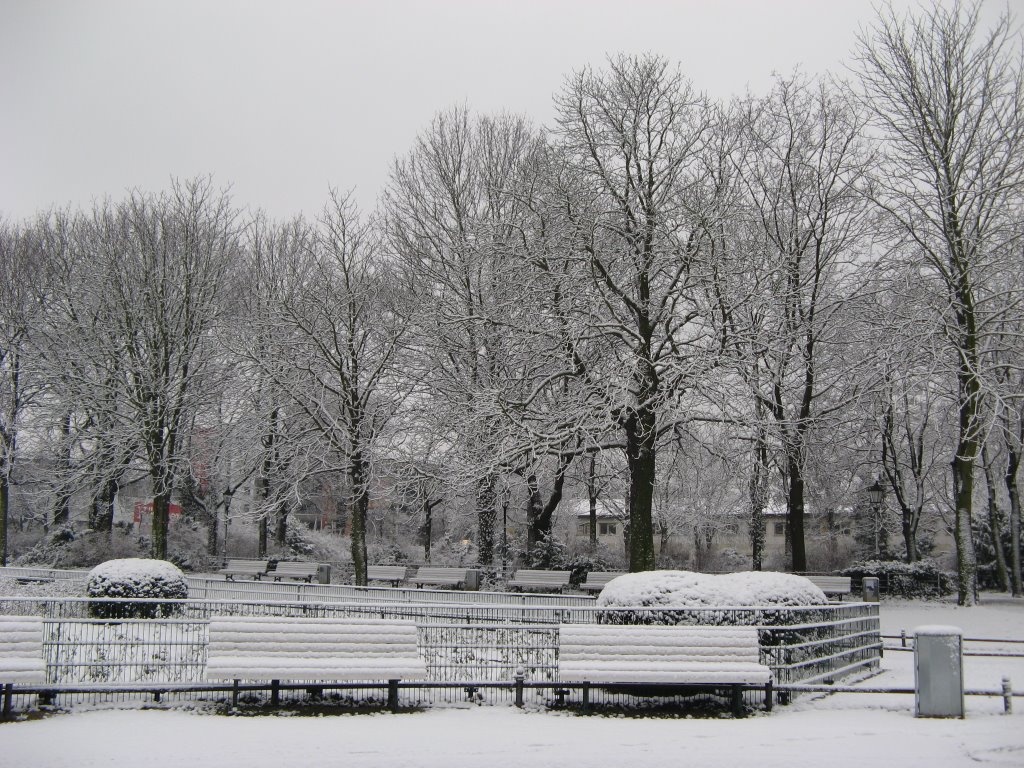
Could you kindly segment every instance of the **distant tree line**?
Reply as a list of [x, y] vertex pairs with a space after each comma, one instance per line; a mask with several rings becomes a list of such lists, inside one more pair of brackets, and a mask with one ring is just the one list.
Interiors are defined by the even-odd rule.
[[416, 510], [429, 557], [432, 510], [463, 500], [472, 511], [475, 543], [483, 564], [498, 556], [502, 513], [513, 498], [522, 499], [527, 551], [542, 557], [567, 486], [624, 497], [629, 569], [656, 568], [656, 541], [680, 522], [658, 515], [657, 494], [674, 493], [696, 516], [743, 508], [751, 524], [751, 566], [761, 568], [766, 510], [772, 498], [785, 503], [791, 569], [807, 570], [806, 509], [840, 508], [877, 480], [897, 518], [903, 559], [919, 559], [920, 521], [929, 513], [945, 518], [956, 539], [959, 602], [975, 599], [978, 545], [993, 553], [1000, 585], [1021, 595], [1019, 465], [1024, 439], [1024, 206], [1024, 86], [1020, 39], [1008, 15], [984, 30], [977, 5], [955, 5], [900, 16], [888, 9], [858, 39], [851, 80], [778, 75], [770, 92], [717, 103], [661, 56], [616, 56], [568, 75], [555, 98], [556, 122], [543, 130], [517, 114], [477, 115], [464, 106], [441, 111], [394, 164], [377, 210], [360, 213], [349, 194], [332, 191], [318, 217], [278, 221], [242, 211], [208, 178], [177, 180], [162, 194], [135, 192], [79, 210], [54, 210], [0, 227], [0, 561], [6, 563], [11, 474], [24, 451], [50, 457], [51, 522], [66, 520], [72, 493], [88, 491], [92, 529], [110, 529], [115, 495], [130, 473], [145, 470], [153, 491], [152, 556], [165, 559], [171, 494], [187, 499], [209, 525], [211, 552], [235, 493], [251, 484], [262, 540], [285, 537], [288, 518], [311, 480], [326, 479], [344, 490], [357, 583], [365, 583], [367, 514], [374, 494], [386, 489]]

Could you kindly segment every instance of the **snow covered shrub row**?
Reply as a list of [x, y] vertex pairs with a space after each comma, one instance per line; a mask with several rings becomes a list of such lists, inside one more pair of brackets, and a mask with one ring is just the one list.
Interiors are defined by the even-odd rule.
[[813, 621], [806, 610], [794, 611], [789, 609], [827, 605], [828, 599], [821, 590], [804, 577], [774, 572], [745, 572], [722, 574], [704, 574], [685, 571], [653, 571], [623, 575], [611, 581], [602, 591], [596, 603], [599, 607], [612, 609], [598, 613], [598, 620], [603, 623], [626, 624], [696, 624], [728, 625], [735, 624], [780, 625]]
[[[137, 558], [114, 559], [100, 564], [91, 570], [86, 581], [86, 596], [93, 598], [116, 598], [183, 599], [188, 597], [187, 581], [181, 570], [171, 563], [160, 560]], [[171, 615], [175, 611], [173, 603], [124, 603], [90, 602], [89, 607], [90, 616], [101, 618], [152, 618]]]
[[892, 597], [919, 598], [939, 597], [953, 593], [955, 589], [955, 575], [942, 570], [934, 560], [922, 560], [915, 563], [905, 563], [901, 561], [884, 561], [872, 560], [852, 565], [841, 573], [858, 581], [866, 576], [879, 578], [881, 591], [886, 595]]

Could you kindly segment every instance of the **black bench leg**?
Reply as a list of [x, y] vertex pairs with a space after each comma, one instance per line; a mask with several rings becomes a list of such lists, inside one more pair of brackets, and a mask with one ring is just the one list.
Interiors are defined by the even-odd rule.
[[280, 702], [280, 680], [271, 680], [271, 702], [272, 706], [278, 706]]
[[233, 680], [232, 689], [232, 708], [237, 708], [239, 695], [239, 680], [235, 679], [237, 680]]
[[13, 687], [13, 683], [4, 684], [2, 712], [2, 717], [5, 721], [10, 718], [12, 707]]
[[589, 714], [590, 708], [590, 683], [584, 683], [582, 687], [582, 714]]
[[393, 679], [388, 681], [388, 694], [387, 705], [389, 710], [394, 713], [398, 711], [398, 679]]
[[739, 717], [743, 714], [742, 697], [742, 690], [740, 686], [734, 685], [731, 689], [732, 709], [735, 717]]
[[765, 709], [767, 712], [771, 712], [773, 707], [773, 684], [769, 680], [765, 687]]

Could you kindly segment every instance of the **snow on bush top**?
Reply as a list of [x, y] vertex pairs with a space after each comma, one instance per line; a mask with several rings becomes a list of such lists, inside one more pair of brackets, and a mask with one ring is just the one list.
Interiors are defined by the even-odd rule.
[[611, 607], [653, 607], [676, 608], [715, 607], [794, 606], [824, 605], [828, 603], [825, 594], [809, 580], [801, 576], [771, 572], [744, 572], [724, 574], [704, 574], [685, 571], [666, 570], [625, 574], [610, 581], [603, 589], [597, 601], [598, 606]]
[[107, 561], [96, 566], [89, 573], [86, 584], [86, 594], [91, 597], [130, 598], [187, 598], [187, 583], [181, 570], [171, 563], [163, 560], [136, 558], [126, 558]]

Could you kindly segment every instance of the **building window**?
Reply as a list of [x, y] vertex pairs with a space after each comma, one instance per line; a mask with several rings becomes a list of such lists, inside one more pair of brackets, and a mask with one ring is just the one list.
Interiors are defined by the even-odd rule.
[[774, 534], [780, 536], [785, 534], [785, 522], [774, 522]]
[[599, 535], [616, 535], [617, 531], [617, 525], [614, 523], [599, 523]]
[[578, 534], [582, 536], [588, 535], [590, 527], [589, 523], [580, 523], [578, 526]]

